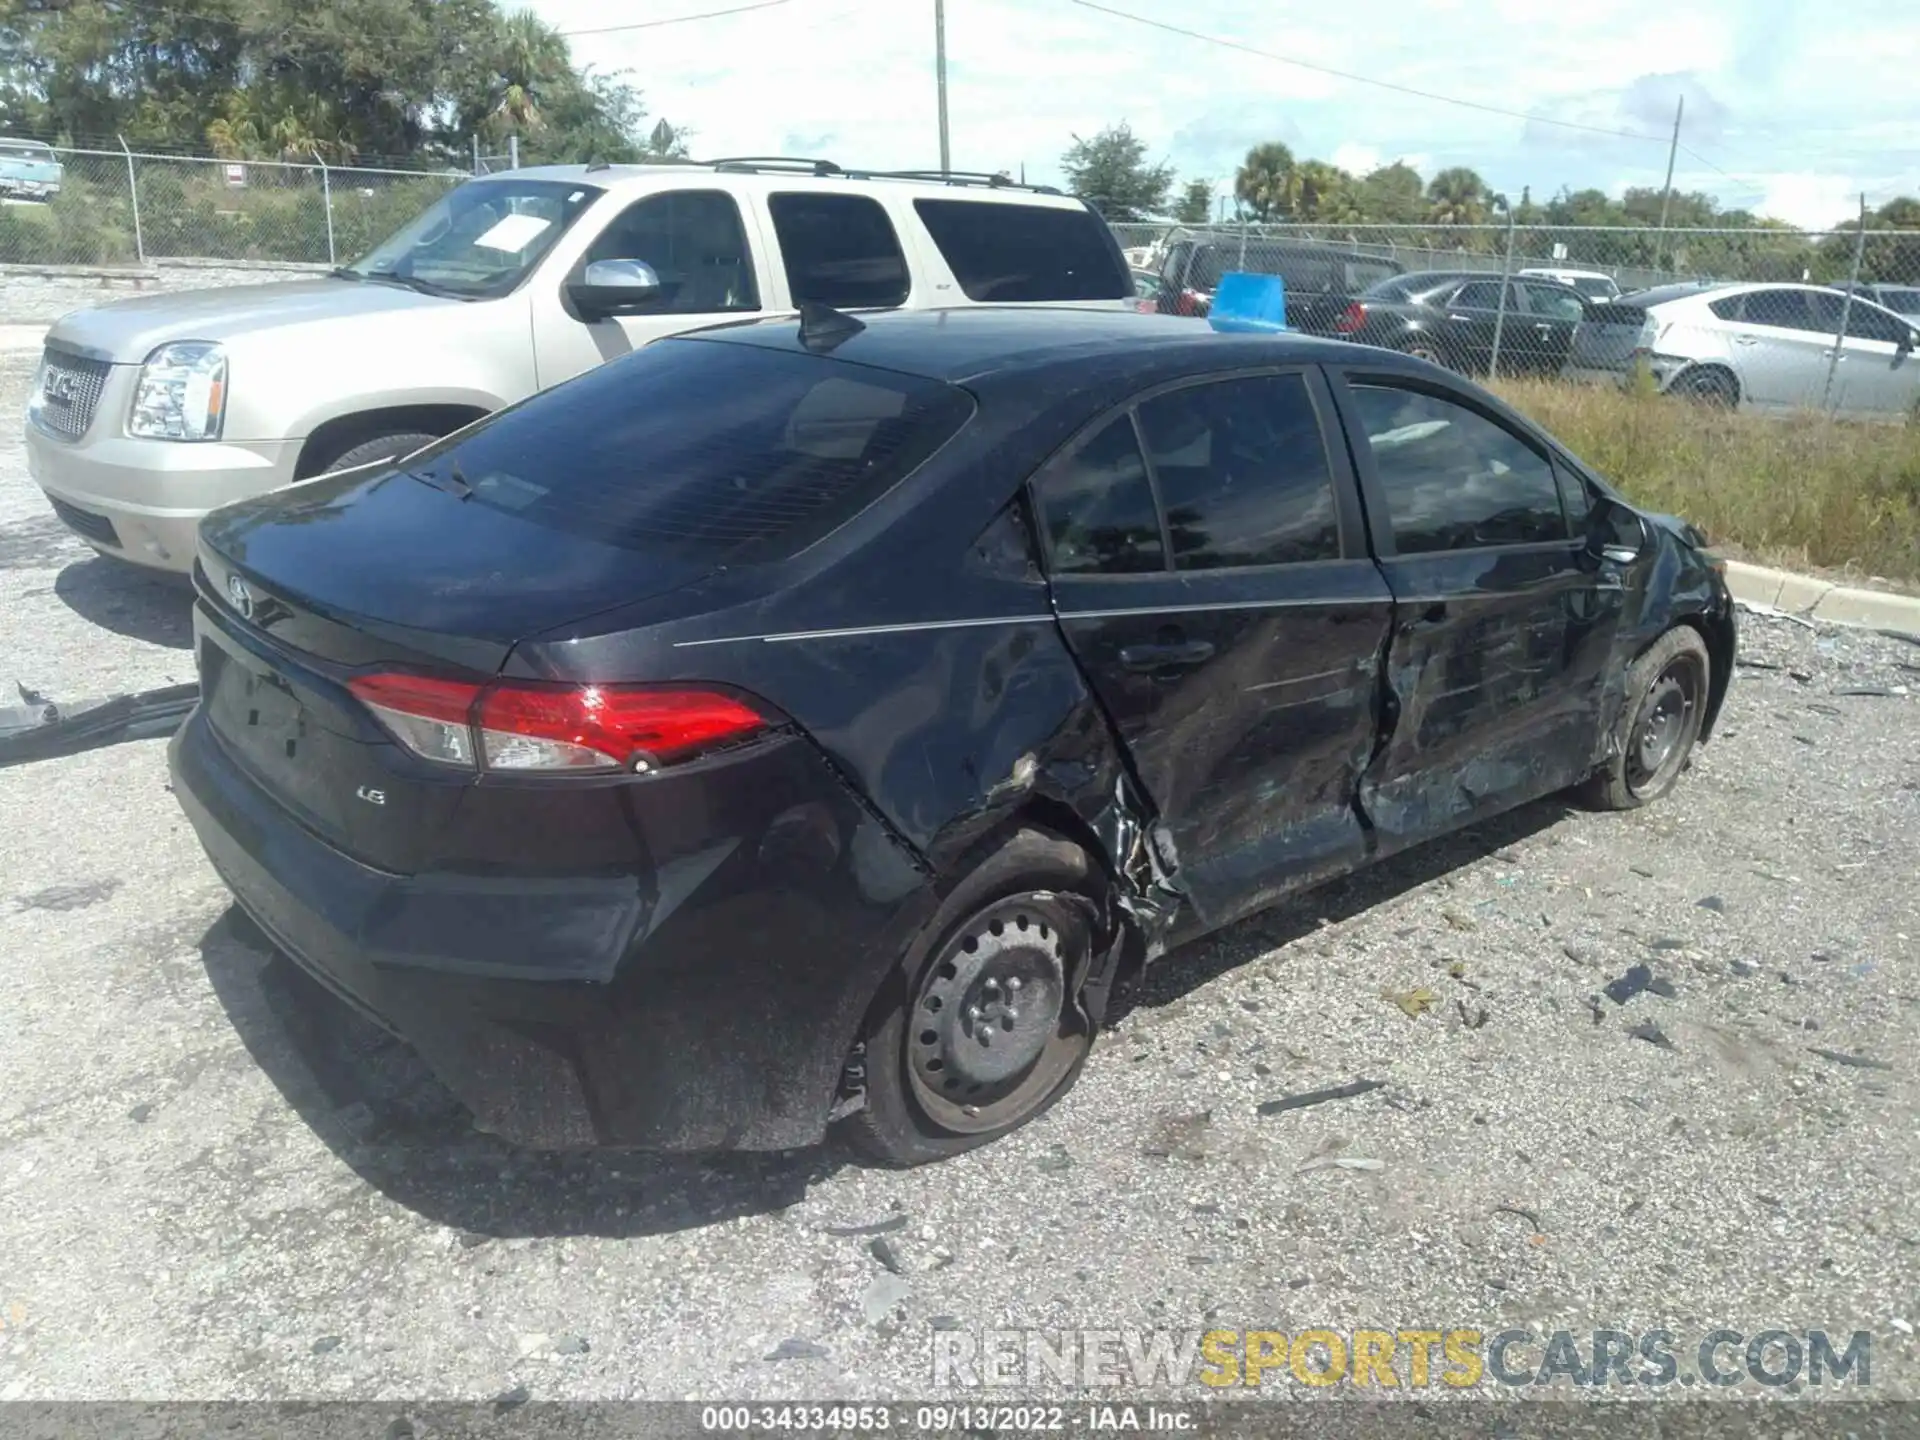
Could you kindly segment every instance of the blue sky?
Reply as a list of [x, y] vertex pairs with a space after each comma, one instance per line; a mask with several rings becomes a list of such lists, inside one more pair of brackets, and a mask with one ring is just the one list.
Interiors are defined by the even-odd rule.
[[[1011, 170], [1050, 183], [1071, 140], [1123, 119], [1182, 176], [1214, 178], [1223, 191], [1247, 146], [1270, 138], [1355, 171], [1402, 157], [1424, 172], [1467, 163], [1515, 198], [1524, 184], [1541, 200], [1561, 187], [1660, 185], [1676, 97], [1688, 102], [1675, 184], [1808, 226], [1825, 225], [1851, 214], [1863, 189], [1872, 204], [1920, 189], [1920, 4], [1906, 0], [1524, 0], [1372, 0], [1348, 7], [1317, 0], [1102, 0], [1114, 7], [1312, 63], [1550, 119], [1653, 137], [1634, 140], [1486, 113], [1378, 88], [1170, 34], [1060, 0], [946, 0], [953, 165], [958, 169]], [[844, 164], [907, 168], [938, 164], [931, 0], [786, 0], [732, 17], [573, 37], [576, 59], [604, 69], [630, 68], [654, 115], [694, 128], [696, 154], [820, 154]], [[663, 20], [750, 0], [534, 0], [533, 9], [564, 31]]]

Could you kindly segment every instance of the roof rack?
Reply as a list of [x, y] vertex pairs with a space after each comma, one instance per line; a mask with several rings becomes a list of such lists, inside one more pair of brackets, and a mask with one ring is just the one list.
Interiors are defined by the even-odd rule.
[[1062, 193], [1057, 187], [1015, 181], [1004, 173], [974, 172], [912, 169], [907, 170], [863, 171], [855, 173], [863, 177], [927, 181], [957, 185], [975, 185], [997, 188], [1021, 189], [1035, 193], [1056, 195]]
[[831, 160], [775, 156], [745, 156], [741, 157], [728, 157], [696, 163], [710, 166], [717, 171], [753, 173], [763, 171], [784, 171], [806, 173], [821, 177], [838, 176], [846, 173]]

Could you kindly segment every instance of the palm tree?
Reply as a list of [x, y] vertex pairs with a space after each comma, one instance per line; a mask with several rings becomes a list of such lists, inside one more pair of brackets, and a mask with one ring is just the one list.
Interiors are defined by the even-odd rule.
[[1430, 217], [1433, 223], [1449, 225], [1474, 225], [1486, 222], [1491, 197], [1485, 181], [1470, 167], [1452, 167], [1437, 173], [1429, 184], [1427, 193]]
[[1297, 212], [1301, 219], [1325, 222], [1341, 222], [1357, 218], [1358, 210], [1353, 191], [1353, 178], [1348, 172], [1324, 161], [1310, 160], [1299, 165], [1296, 172]]
[[1292, 214], [1297, 196], [1297, 169], [1292, 152], [1286, 144], [1275, 141], [1250, 148], [1234, 179], [1234, 197], [1259, 220], [1264, 222]]
[[571, 75], [570, 55], [565, 39], [531, 10], [521, 9], [502, 18], [495, 44], [495, 78], [492, 116], [509, 134], [538, 130], [544, 121], [540, 109], [548, 86]]

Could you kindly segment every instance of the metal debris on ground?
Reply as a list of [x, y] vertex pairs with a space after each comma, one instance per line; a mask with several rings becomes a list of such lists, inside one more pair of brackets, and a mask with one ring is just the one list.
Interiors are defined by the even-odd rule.
[[824, 1233], [837, 1237], [861, 1237], [887, 1234], [904, 1228], [908, 1223], [908, 1216], [903, 1211], [880, 1221], [864, 1224], [828, 1226], [824, 1227]]
[[1259, 1103], [1256, 1109], [1258, 1115], [1267, 1116], [1347, 1098], [1351, 1098], [1384, 1088], [1386, 1082], [1375, 1080], [1357, 1080], [1347, 1084], [1288, 1096]]
[[1323, 1156], [1314, 1159], [1299, 1167], [1296, 1173], [1305, 1173], [1330, 1168], [1359, 1172], [1378, 1172], [1384, 1170], [1384, 1160], [1344, 1156]]
[[17, 683], [23, 705], [0, 708], [0, 767], [60, 756], [130, 740], [166, 737], [179, 728], [198, 701], [198, 685], [187, 684], [69, 704], [57, 703]]
[[1892, 1064], [1865, 1056], [1815, 1047], [1809, 1047], [1810, 1052], [1834, 1063], [1853, 1068], [1890, 1072], [1894, 1069]]
[[886, 1269], [895, 1274], [905, 1274], [905, 1268], [898, 1254], [888, 1240], [883, 1237], [874, 1237], [867, 1246], [870, 1254]]
[[1642, 1040], [1670, 1051], [1676, 1048], [1658, 1025], [1652, 1022], [1641, 1022], [1629, 1027], [1626, 1033], [1632, 1038]]

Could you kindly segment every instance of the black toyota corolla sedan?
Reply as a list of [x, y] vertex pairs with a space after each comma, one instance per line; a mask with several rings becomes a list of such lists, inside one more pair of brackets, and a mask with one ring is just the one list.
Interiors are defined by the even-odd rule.
[[1732, 669], [1735, 621], [1718, 565], [1683, 521], [1637, 512], [1552, 438], [1462, 378], [1406, 356], [1330, 341], [1214, 333], [1205, 322], [1125, 313], [984, 309], [771, 320], [656, 343], [402, 460], [217, 512], [202, 527], [195, 624], [202, 701], [171, 749], [176, 793], [241, 906], [298, 964], [413, 1043], [489, 1130], [537, 1147], [788, 1148], [819, 1140], [833, 1121], [883, 1161], [919, 1163], [979, 1145], [1038, 1115], [1076, 1080], [1114, 984], [1143, 962], [1301, 888], [1567, 786], [1618, 809], [1664, 796], [1713, 724]]

